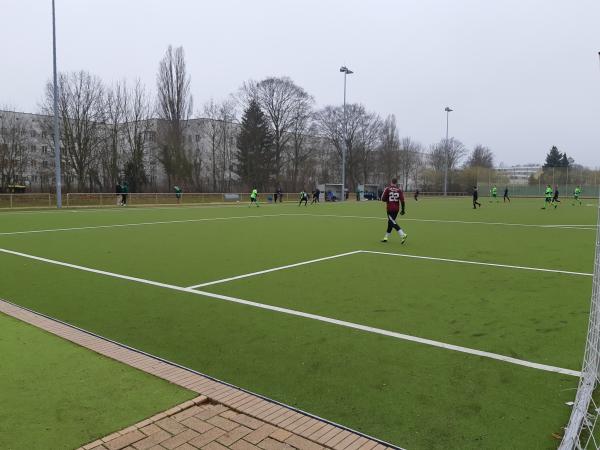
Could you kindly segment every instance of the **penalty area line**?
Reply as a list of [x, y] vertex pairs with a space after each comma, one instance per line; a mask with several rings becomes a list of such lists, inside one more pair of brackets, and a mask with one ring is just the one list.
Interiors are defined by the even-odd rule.
[[444, 258], [424, 256], [410, 254], [386, 252], [379, 251], [361, 250], [360, 253], [383, 255], [409, 258], [445, 262], [496, 267], [512, 269], [535, 271], [542, 272], [557, 273], [561, 274], [592, 277], [594, 273], [588, 273], [542, 268], [494, 263]]
[[325, 257], [305, 261], [272, 268], [245, 274], [235, 276], [203, 283], [187, 287], [190, 289], [193, 289], [227, 282], [250, 277], [268, 273], [287, 269], [315, 263], [361, 253], [362, 251], [358, 250]]
[[86, 267], [6, 249], [0, 247], [0, 253], [21, 257], [46, 263], [110, 277], [192, 294], [281, 313], [293, 316], [305, 318], [366, 332], [453, 351], [491, 359], [525, 367], [577, 377], [581, 377], [581, 372], [569, 369], [529, 361], [494, 353], [423, 338], [373, 327], [327, 317], [319, 315], [261, 303], [229, 296], [177, 286], [169, 284], [120, 274]]
[[188, 286], [187, 289], [195, 289], [228, 282], [260, 275], [301, 266], [334, 259], [357, 254], [371, 254], [393, 256], [424, 260], [445, 262], [462, 264], [477, 265], [510, 269], [554, 273], [579, 276], [593, 276], [593, 273], [587, 273], [553, 269], [495, 263], [445, 258], [408, 254], [366, 250], [357, 250], [320, 258], [300, 262], [253, 272]]

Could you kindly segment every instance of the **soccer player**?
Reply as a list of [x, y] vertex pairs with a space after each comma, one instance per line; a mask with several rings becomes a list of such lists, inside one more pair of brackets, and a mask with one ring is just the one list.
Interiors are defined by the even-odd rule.
[[397, 186], [397, 178], [393, 178], [390, 185], [385, 188], [381, 197], [382, 201], [386, 202], [386, 209], [388, 221], [387, 227], [387, 231], [381, 242], [387, 242], [393, 228], [397, 231], [401, 239], [401, 244], [404, 244], [407, 238], [407, 234], [403, 230], [397, 223], [396, 220], [398, 214], [403, 215], [405, 214], [405, 201], [403, 192], [399, 186]]
[[320, 189], [317, 188], [313, 191], [311, 205], [315, 203], [320, 203]]
[[307, 206], [308, 196], [308, 195], [303, 189], [300, 193], [300, 197], [299, 206], [304, 202], [305, 206]]
[[573, 201], [572, 205], [576, 205], [575, 204], [577, 201], [581, 207], [582, 203], [580, 199], [580, 196], [582, 192], [581, 187], [578, 185], [577, 185], [574, 191], [573, 197]]
[[490, 202], [491, 203], [495, 198], [496, 202], [500, 202], [499, 201], [497, 198], [497, 188], [494, 184], [490, 190], [491, 197]]
[[174, 186], [173, 188], [176, 196], [177, 202], [177, 203], [181, 203], [182, 191], [182, 189], [178, 186]]
[[119, 183], [116, 184], [117, 204], [117, 206], [122, 206], [122, 201], [123, 203], [122, 196], [122, 186], [119, 181]]
[[555, 185], [554, 191], [551, 203], [554, 207], [556, 209], [558, 205], [559, 202], [560, 204], [558, 187], [559, 186]]
[[505, 203], [508, 200], [510, 204], [510, 198], [508, 194], [508, 187], [505, 187], [503, 198], [503, 202]]
[[122, 201], [121, 206], [127, 206], [127, 200], [129, 191], [129, 187], [127, 182], [125, 181], [122, 186]]
[[418, 201], [418, 198], [420, 193], [418, 187], [415, 191], [414, 196], [414, 200], [417, 201]]
[[283, 197], [283, 193], [280, 187], [278, 187], [276, 191], [276, 194], [275, 201], [277, 201], [277, 197], [279, 198], [279, 202], [282, 203]]
[[542, 209], [546, 209], [546, 206], [551, 203], [553, 195], [553, 191], [551, 186], [549, 183], [546, 187], [545, 192], [545, 201], [544, 205]]
[[473, 209], [476, 209], [478, 205], [480, 208], [482, 203], [478, 202], [478, 189], [476, 185], [475, 187], [474, 185], [472, 194], [473, 200]]
[[256, 207], [259, 207], [258, 198], [258, 192], [256, 188], [253, 188], [253, 189], [250, 195], [250, 202], [249, 207], [251, 207], [253, 203], [254, 205], [255, 203]]

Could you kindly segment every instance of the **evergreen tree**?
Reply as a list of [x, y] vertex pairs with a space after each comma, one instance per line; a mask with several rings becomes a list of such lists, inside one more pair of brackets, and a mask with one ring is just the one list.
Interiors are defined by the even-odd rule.
[[266, 118], [257, 101], [251, 100], [242, 117], [241, 129], [237, 139], [237, 155], [238, 163], [235, 170], [241, 179], [249, 188], [256, 187], [263, 191], [269, 187], [273, 164], [273, 138]]
[[556, 146], [553, 146], [550, 150], [546, 157], [546, 160], [544, 166], [543, 164], [543, 168], [545, 168], [560, 167], [562, 155], [561, 154]]

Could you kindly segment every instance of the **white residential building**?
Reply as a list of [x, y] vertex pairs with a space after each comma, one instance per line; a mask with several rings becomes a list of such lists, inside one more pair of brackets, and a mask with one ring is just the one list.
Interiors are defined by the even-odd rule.
[[499, 167], [495, 169], [498, 174], [505, 176], [509, 179], [509, 183], [515, 185], [527, 185], [532, 174], [536, 176], [542, 172], [542, 166], [539, 164], [525, 164], [523, 165], [515, 165], [508, 167]]

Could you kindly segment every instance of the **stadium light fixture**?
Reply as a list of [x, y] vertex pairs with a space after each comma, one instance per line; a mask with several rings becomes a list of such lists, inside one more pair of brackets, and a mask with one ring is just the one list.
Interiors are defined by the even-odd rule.
[[449, 144], [448, 139], [449, 139], [448, 135], [449, 125], [449, 113], [453, 111], [450, 107], [446, 106], [444, 110], [446, 112], [447, 118], [446, 136], [445, 145], [445, 156], [444, 179], [444, 196], [447, 196], [448, 172], [449, 158]]
[[340, 72], [344, 73], [344, 90], [343, 101], [344, 139], [344, 144], [342, 150], [342, 180], [341, 197], [340, 201], [345, 201], [346, 196], [345, 193], [345, 170], [346, 160], [347, 144], [346, 140], [347, 132], [347, 126], [346, 103], [346, 81], [347, 75], [355, 73], [347, 67], [345, 66], [340, 67]]
[[53, 44], [53, 98], [54, 120], [54, 135], [55, 157], [55, 174], [56, 196], [56, 204], [57, 208], [62, 208], [62, 194], [61, 165], [60, 142], [58, 108], [58, 97], [56, 49], [56, 38], [55, 15], [55, 0], [52, 0], [52, 22]]

